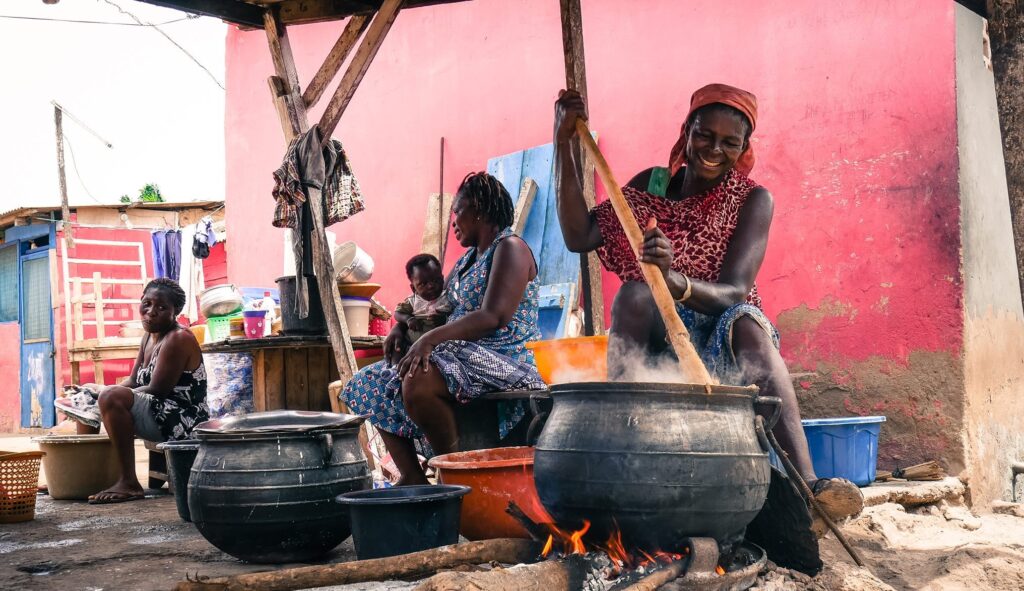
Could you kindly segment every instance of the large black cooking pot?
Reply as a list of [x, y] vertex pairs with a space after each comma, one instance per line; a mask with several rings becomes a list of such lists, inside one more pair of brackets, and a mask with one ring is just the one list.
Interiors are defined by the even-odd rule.
[[333, 502], [339, 494], [371, 488], [372, 481], [356, 435], [365, 417], [328, 413], [289, 411], [274, 411], [205, 422], [196, 427], [195, 435], [200, 441], [199, 452], [192, 467], [188, 487], [188, 505], [192, 520], [205, 538], [224, 552], [248, 562], [271, 563], [306, 561], [323, 556], [347, 538], [351, 532], [348, 508]]
[[768, 456], [756, 437], [754, 404], [773, 406], [777, 416], [779, 398], [757, 396], [757, 387], [710, 386], [674, 384], [636, 383], [574, 383], [552, 386], [553, 409], [537, 442], [534, 463], [534, 479], [541, 502], [560, 526], [576, 528], [585, 520], [592, 524], [588, 538], [603, 543], [617, 524], [626, 546], [677, 551], [688, 537], [712, 537], [727, 547], [740, 540], [747, 524], [756, 516], [765, 501], [770, 480]]

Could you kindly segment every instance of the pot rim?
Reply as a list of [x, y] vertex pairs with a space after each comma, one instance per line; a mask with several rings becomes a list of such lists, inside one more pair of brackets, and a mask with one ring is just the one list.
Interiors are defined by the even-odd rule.
[[201, 441], [266, 441], [286, 439], [291, 440], [309, 439], [314, 436], [325, 434], [358, 435], [359, 425], [353, 426], [326, 426], [303, 430], [287, 430], [272, 428], [232, 431], [224, 432], [195, 430], [193, 433], [196, 438]]
[[[403, 505], [461, 498], [473, 490], [470, 486], [451, 484], [437, 484], [435, 485], [420, 485], [398, 486], [386, 488], [355, 491], [344, 493], [335, 497], [335, 503], [352, 506], [381, 505]], [[409, 489], [422, 488], [437, 489], [436, 491], [421, 495], [402, 497], [395, 497], [387, 496], [387, 491]]]
[[702, 397], [740, 397], [749, 399], [758, 395], [759, 389], [756, 385], [744, 386], [692, 384], [679, 383], [634, 382], [571, 382], [573, 383], [555, 384], [548, 387], [552, 397], [569, 394], [598, 396], [616, 393], [644, 395], [698, 395]]
[[32, 442], [44, 444], [98, 443], [110, 442], [108, 435], [104, 434], [68, 434], [64, 435], [58, 434], [48, 434], [31, 438]]
[[447, 470], [465, 470], [463, 471], [528, 466], [532, 466], [534, 462], [533, 453], [528, 457], [474, 461], [450, 459], [451, 456], [467, 456], [474, 453], [483, 452], [492, 452], [496, 449], [521, 450], [535, 450], [533, 446], [513, 446], [502, 448], [495, 448], [484, 450], [473, 450], [435, 456], [428, 461], [428, 465], [435, 468]]

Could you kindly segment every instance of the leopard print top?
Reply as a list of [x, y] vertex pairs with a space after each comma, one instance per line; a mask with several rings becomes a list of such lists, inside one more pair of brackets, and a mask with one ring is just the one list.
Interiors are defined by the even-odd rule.
[[[713, 282], [718, 280], [728, 245], [736, 227], [739, 212], [750, 193], [758, 185], [743, 174], [733, 169], [721, 183], [707, 192], [678, 201], [672, 200], [630, 187], [623, 187], [623, 193], [634, 215], [642, 227], [650, 217], [657, 218], [659, 226], [672, 243], [675, 255], [672, 269], [695, 279]], [[596, 251], [605, 268], [614, 273], [623, 281], [644, 281], [637, 259], [616, 217], [609, 200], [592, 209], [603, 238], [603, 245]], [[761, 300], [755, 283], [745, 301], [760, 308]]]

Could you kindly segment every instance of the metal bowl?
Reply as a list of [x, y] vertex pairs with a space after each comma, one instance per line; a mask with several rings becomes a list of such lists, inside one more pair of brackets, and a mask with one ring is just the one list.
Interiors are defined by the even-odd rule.
[[200, 311], [206, 318], [228, 315], [242, 308], [243, 304], [243, 298], [241, 293], [231, 284], [225, 284], [208, 288], [201, 293], [199, 298], [200, 302]]

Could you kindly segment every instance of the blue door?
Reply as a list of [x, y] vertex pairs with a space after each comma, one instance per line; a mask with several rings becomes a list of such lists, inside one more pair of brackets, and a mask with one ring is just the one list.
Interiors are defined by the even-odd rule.
[[51, 427], [55, 425], [54, 392], [54, 357], [49, 259], [49, 248], [43, 248], [35, 251], [29, 250], [20, 257], [20, 273], [21, 277], [19, 298], [21, 335], [21, 427]]

